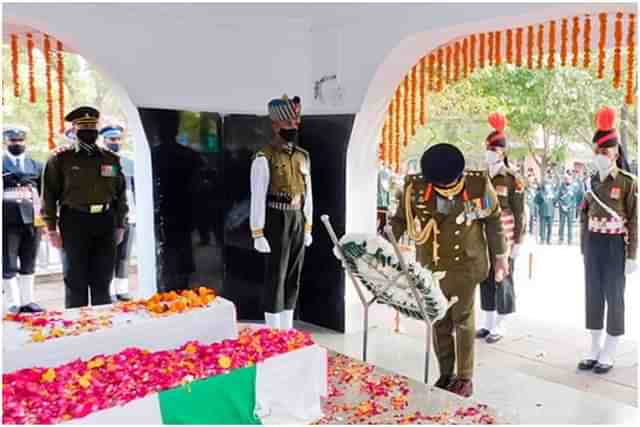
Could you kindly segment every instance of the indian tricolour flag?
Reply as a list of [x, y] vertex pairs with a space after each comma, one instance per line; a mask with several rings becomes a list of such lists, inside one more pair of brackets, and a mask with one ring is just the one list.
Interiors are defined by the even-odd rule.
[[319, 398], [326, 395], [326, 385], [327, 365], [326, 350], [314, 345], [270, 358], [254, 366], [235, 370], [230, 373], [190, 382], [182, 386], [138, 399], [123, 406], [97, 412], [81, 419], [72, 420], [71, 423], [102, 424], [237, 424], [280, 424], [287, 423], [298, 424], [307, 423], [322, 417]]

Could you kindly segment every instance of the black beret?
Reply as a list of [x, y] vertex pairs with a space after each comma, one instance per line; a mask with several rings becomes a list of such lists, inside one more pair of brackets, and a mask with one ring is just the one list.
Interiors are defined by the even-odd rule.
[[71, 122], [75, 122], [81, 120], [89, 119], [95, 121], [96, 123], [100, 116], [99, 111], [92, 107], [87, 106], [83, 106], [75, 109], [68, 113], [65, 117], [65, 121]]
[[465, 160], [461, 151], [456, 147], [450, 144], [444, 143], [440, 143], [431, 147], [422, 155], [421, 162], [421, 166], [423, 178], [428, 182], [444, 185], [449, 184], [459, 179], [463, 174], [465, 167]]

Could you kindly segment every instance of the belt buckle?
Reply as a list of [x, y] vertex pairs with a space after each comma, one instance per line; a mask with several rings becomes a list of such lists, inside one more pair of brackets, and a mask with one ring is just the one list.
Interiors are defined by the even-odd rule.
[[99, 213], [103, 212], [104, 206], [103, 204], [95, 204], [90, 205], [90, 213], [92, 214]]

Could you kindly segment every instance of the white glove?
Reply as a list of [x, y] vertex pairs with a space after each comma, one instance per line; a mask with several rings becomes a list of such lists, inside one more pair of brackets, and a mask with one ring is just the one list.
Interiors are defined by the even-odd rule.
[[304, 245], [305, 247], [309, 247], [312, 243], [313, 242], [312, 235], [308, 233], [305, 233], [304, 238]]
[[270, 246], [267, 239], [264, 237], [261, 237], [254, 239], [254, 249], [261, 253], [270, 253], [271, 251]]
[[625, 274], [628, 275], [632, 274], [637, 270], [638, 266], [636, 261], [631, 259], [627, 259], [625, 265]]
[[514, 244], [511, 251], [511, 257], [514, 261], [520, 255], [521, 249], [521, 244]]

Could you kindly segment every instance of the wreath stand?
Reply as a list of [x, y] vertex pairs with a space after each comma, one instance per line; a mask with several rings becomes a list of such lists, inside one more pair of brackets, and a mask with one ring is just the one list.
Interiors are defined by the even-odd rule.
[[[400, 278], [405, 277], [421, 314], [422, 319], [425, 323], [426, 334], [425, 335], [425, 360], [424, 383], [428, 384], [430, 354], [433, 331], [433, 324], [429, 317], [428, 312], [417, 288], [414, 275], [411, 274], [394, 236], [390, 225], [385, 225], [384, 231], [388, 239], [393, 247], [402, 271], [393, 277], [389, 278], [380, 273], [380, 279], [386, 281], [384, 291], [396, 285]], [[363, 331], [363, 344], [362, 357], [363, 361], [367, 361], [369, 311], [372, 304], [379, 300], [380, 294], [375, 294], [368, 302], [362, 288], [362, 275], [351, 267], [350, 263], [344, 261], [348, 258], [339, 241], [332, 226], [328, 215], [322, 215], [321, 219], [325, 226], [330, 237], [342, 260], [343, 267], [349, 276], [355, 288], [364, 310]], [[447, 304], [447, 310], [458, 300], [457, 297], [453, 297]]]

